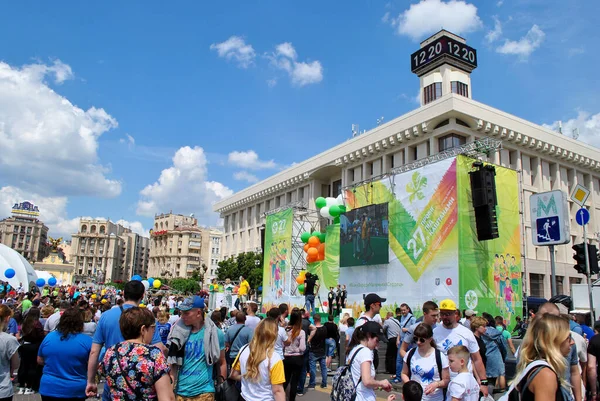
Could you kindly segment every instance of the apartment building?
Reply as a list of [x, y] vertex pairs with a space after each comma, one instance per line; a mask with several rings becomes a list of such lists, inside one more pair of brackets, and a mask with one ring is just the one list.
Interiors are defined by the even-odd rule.
[[17, 251], [30, 262], [40, 261], [48, 255], [49, 249], [47, 245], [49, 228], [42, 222], [38, 219], [39, 215], [39, 208], [30, 202], [26, 201], [14, 205], [12, 209], [12, 215], [0, 221], [0, 243], [1, 243]]

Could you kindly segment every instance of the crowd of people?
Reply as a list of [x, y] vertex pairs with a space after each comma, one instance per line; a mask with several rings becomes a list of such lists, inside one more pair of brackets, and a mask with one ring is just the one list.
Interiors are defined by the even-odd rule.
[[[593, 329], [561, 313], [559, 306], [549, 303], [543, 305], [525, 321], [520, 321], [514, 331], [524, 339], [517, 350], [501, 317], [469, 310], [459, 311], [454, 301], [447, 299], [440, 302], [427, 301], [422, 306], [422, 315], [418, 320], [406, 303], [382, 318], [381, 310], [387, 300], [374, 293], [364, 296], [364, 311], [356, 319], [348, 314], [340, 315], [337, 325], [333, 314], [315, 314], [313, 308], [290, 308], [286, 303], [272, 308], [260, 317], [257, 303], [247, 299], [239, 307], [210, 309], [204, 297], [198, 295], [186, 298], [167, 294], [148, 294], [141, 281], [129, 281], [121, 292], [113, 288], [98, 290], [65, 286], [33, 292], [17, 291], [0, 293], [0, 400], [11, 400], [16, 386], [17, 394], [40, 394], [43, 401], [80, 400], [103, 393], [101, 398], [127, 400], [144, 399], [210, 401], [225, 381], [235, 381], [244, 400], [294, 400], [318, 385], [329, 392], [333, 363], [343, 345], [348, 366], [358, 401], [373, 401], [377, 390], [390, 391], [389, 400], [396, 399], [392, 384], [402, 383], [404, 400], [477, 400], [495, 390], [511, 389], [505, 378], [505, 361], [509, 354], [517, 357], [516, 387], [523, 400], [583, 400], [586, 396], [597, 399], [597, 362], [600, 357], [600, 322]], [[384, 370], [391, 375], [387, 380], [377, 376], [380, 342], [387, 342]]]

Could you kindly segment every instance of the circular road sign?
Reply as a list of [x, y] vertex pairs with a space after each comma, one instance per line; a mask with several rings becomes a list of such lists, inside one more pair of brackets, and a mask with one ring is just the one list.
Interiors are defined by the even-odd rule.
[[582, 226], [587, 224], [588, 223], [590, 219], [590, 215], [588, 210], [584, 208], [582, 208], [577, 211], [576, 216], [576, 222], [580, 225]]

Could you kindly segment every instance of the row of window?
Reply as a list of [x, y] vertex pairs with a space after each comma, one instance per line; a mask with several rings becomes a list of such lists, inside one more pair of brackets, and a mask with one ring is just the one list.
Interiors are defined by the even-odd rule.
[[[423, 88], [423, 104], [427, 104], [443, 96], [442, 86], [442, 82], [436, 82]], [[451, 92], [467, 97], [469, 96], [468, 91], [468, 85], [459, 81], [451, 81]]]
[[[97, 226], [95, 225], [91, 225], [90, 228], [90, 233], [92, 233], [93, 234], [97, 232]], [[81, 227], [81, 233], [87, 233], [88, 228], [86, 224], [83, 224]], [[99, 229], [99, 233], [103, 235], [106, 231], [106, 227], [103, 225], [101, 225]]]

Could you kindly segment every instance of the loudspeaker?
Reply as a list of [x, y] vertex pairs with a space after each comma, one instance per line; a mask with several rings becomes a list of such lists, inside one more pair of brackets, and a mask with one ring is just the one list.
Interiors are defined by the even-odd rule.
[[495, 168], [491, 165], [479, 165], [477, 170], [470, 172], [470, 176], [472, 195], [472, 200], [475, 213], [477, 234], [479, 241], [489, 240], [499, 237], [496, 210], [497, 200], [495, 180]]

